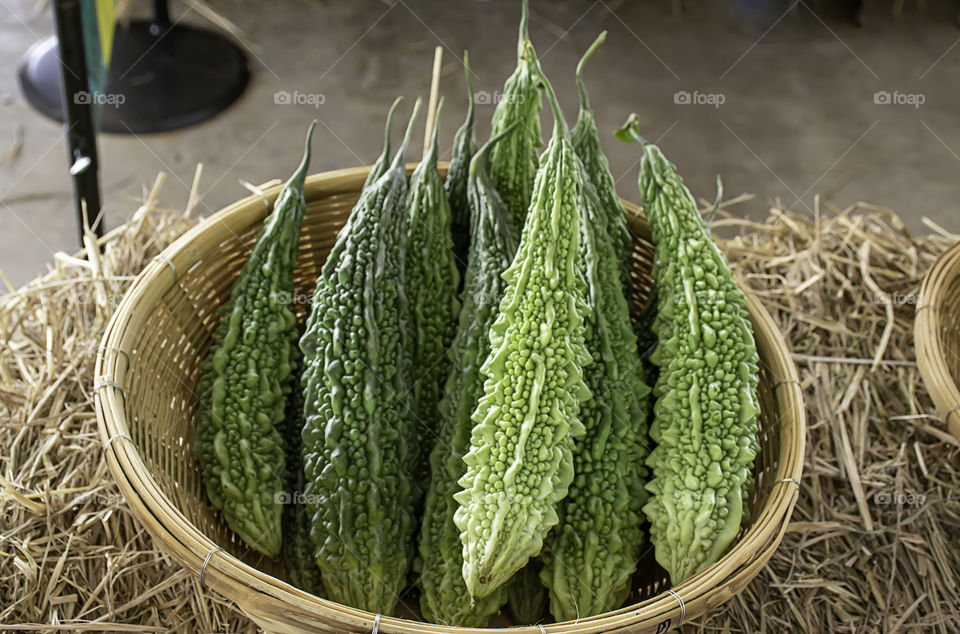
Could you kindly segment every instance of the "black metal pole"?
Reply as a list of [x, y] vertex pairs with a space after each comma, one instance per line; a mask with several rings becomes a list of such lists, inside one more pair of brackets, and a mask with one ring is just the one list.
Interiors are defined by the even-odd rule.
[[[63, 101], [65, 126], [68, 139], [68, 159], [73, 180], [81, 247], [83, 243], [84, 219], [83, 209], [85, 204], [87, 221], [93, 223], [101, 211], [96, 136], [92, 115], [92, 105], [96, 96], [89, 92], [88, 77], [82, 29], [80, 0], [54, 0], [53, 4], [62, 71]], [[98, 236], [103, 235], [102, 222], [98, 222], [94, 229]]]

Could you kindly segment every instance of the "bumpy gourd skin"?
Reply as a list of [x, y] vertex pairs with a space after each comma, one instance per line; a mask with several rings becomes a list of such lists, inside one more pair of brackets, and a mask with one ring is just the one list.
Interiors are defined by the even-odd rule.
[[468, 196], [468, 185], [471, 160], [477, 150], [474, 127], [475, 119], [475, 100], [472, 88], [472, 81], [469, 69], [468, 53], [464, 51], [464, 65], [469, 103], [466, 119], [455, 134], [452, 154], [444, 184], [444, 188], [449, 202], [451, 213], [451, 232], [454, 246], [453, 250], [461, 280], [460, 289], [462, 291], [470, 247], [471, 211]]
[[580, 418], [587, 432], [574, 448], [573, 459], [574, 479], [567, 496], [558, 505], [559, 522], [548, 537], [543, 553], [544, 568], [541, 579], [550, 592], [550, 610], [556, 621], [573, 620], [615, 609], [626, 599], [644, 540], [642, 528], [646, 473], [644, 461], [647, 455], [647, 401], [650, 390], [645, 383], [627, 303], [621, 283], [621, 255], [605, 230], [607, 215], [592, 184], [588, 183], [581, 219], [581, 261], [588, 285], [587, 302], [591, 310], [584, 321], [586, 346], [593, 360], [584, 370], [584, 381], [594, 397], [581, 405]]
[[575, 441], [585, 433], [578, 416], [579, 402], [590, 397], [582, 378], [582, 366], [590, 362], [583, 342], [584, 282], [577, 265], [580, 237], [580, 209], [583, 203], [583, 182], [579, 164], [562, 123], [558, 120], [551, 140], [542, 158], [531, 204], [516, 257], [504, 276], [508, 284], [490, 333], [491, 352], [481, 369], [485, 377], [484, 394], [474, 415], [470, 449], [463, 459], [468, 468], [459, 485], [464, 489], [455, 496], [460, 505], [454, 517], [463, 543], [465, 581], [470, 595], [479, 600], [504, 583], [532, 557], [540, 553], [546, 533], [558, 522], [555, 504], [565, 496], [573, 475], [572, 451]]
[[311, 536], [326, 598], [371, 612], [392, 614], [403, 586], [412, 556], [414, 519], [412, 473], [415, 450], [410, 445], [412, 424], [405, 357], [408, 313], [404, 291], [404, 247], [407, 228], [405, 198], [407, 189], [404, 156], [414, 122], [411, 118], [404, 142], [387, 171], [362, 193], [318, 278], [307, 329], [300, 343], [306, 366], [304, 377], [305, 424], [302, 435], [307, 508], [312, 524]]
[[416, 475], [418, 481], [425, 482], [430, 475], [429, 454], [437, 439], [438, 407], [450, 366], [447, 354], [456, 332], [460, 303], [457, 298], [459, 282], [451, 235], [451, 212], [437, 167], [438, 153], [438, 128], [443, 102], [442, 98], [436, 115], [430, 151], [411, 176], [407, 199], [408, 221], [408, 237], [406, 247], [406, 289], [413, 327], [412, 392], [417, 421], [417, 443], [420, 457]]
[[489, 330], [496, 318], [499, 303], [507, 284], [500, 275], [509, 267], [517, 248], [517, 239], [510, 235], [503, 223], [503, 204], [489, 178], [487, 162], [490, 149], [502, 136], [492, 139], [475, 154], [470, 166], [468, 189], [472, 237], [456, 337], [449, 353], [449, 361], [454, 370], [449, 374], [439, 409], [438, 440], [430, 456], [431, 474], [419, 544], [421, 573], [419, 578], [421, 611], [427, 621], [460, 627], [484, 627], [507, 599], [502, 587], [474, 603], [466, 589], [459, 530], [453, 519], [458, 505], [453, 496], [461, 490], [457, 482], [467, 470], [462, 458], [470, 446], [471, 416], [484, 391], [484, 379], [479, 369], [490, 352]]
[[491, 152], [490, 165], [492, 180], [504, 203], [512, 232], [516, 235], [521, 235], [530, 203], [538, 170], [538, 150], [543, 144], [540, 128], [539, 116], [541, 107], [539, 66], [534, 49], [528, 40], [528, 0], [523, 0], [518, 46], [518, 65], [513, 74], [507, 79], [494, 112], [491, 127], [491, 138], [509, 129], [509, 133]]
[[295, 377], [292, 391], [288, 401], [286, 427], [286, 455], [289, 474], [287, 492], [282, 518], [283, 539], [281, 555], [288, 574], [293, 585], [313, 594], [322, 594], [322, 589], [320, 572], [313, 555], [313, 545], [309, 538], [310, 522], [303, 499], [305, 488], [305, 479], [302, 462], [303, 396], [300, 380], [303, 371], [302, 356], [296, 347]]
[[287, 400], [292, 388], [298, 322], [292, 308], [293, 275], [305, 206], [303, 189], [310, 158], [310, 141], [316, 121], [310, 126], [302, 162], [280, 193], [220, 313], [221, 320], [215, 332], [213, 345], [201, 367], [198, 423], [193, 448], [200, 464], [209, 500], [246, 544], [267, 556], [279, 556], [282, 542], [281, 519], [283, 507], [275, 498], [286, 489], [284, 423]]
[[577, 121], [571, 132], [571, 141], [578, 156], [586, 167], [586, 175], [595, 189], [603, 212], [602, 217], [609, 240], [613, 241], [618, 251], [623, 286], [627, 297], [631, 296], [632, 239], [625, 222], [626, 211], [616, 191], [616, 185], [606, 157], [603, 151], [597, 127], [582, 78], [582, 70], [585, 63], [600, 44], [605, 40], [606, 32], [603, 32], [586, 52], [578, 64], [576, 76], [580, 97], [580, 107]]
[[[655, 546], [657, 561], [667, 570], [676, 585], [717, 560], [734, 540], [746, 515], [745, 501], [752, 488], [752, 466], [759, 447], [757, 443], [759, 403], [757, 397], [758, 358], [743, 294], [738, 288], [725, 259], [713, 241], [691, 195], [674, 169], [655, 145], [644, 144], [639, 180], [640, 191], [656, 248], [653, 274], [657, 283], [658, 313], [653, 325], [659, 341], [651, 359], [661, 370], [653, 392], [656, 399], [651, 436], [657, 445], [648, 458], [653, 477], [646, 487], [652, 495], [644, 510], [651, 524], [651, 540]], [[639, 140], [633, 116], [619, 135]]]
[[548, 595], [547, 590], [541, 582], [543, 563], [540, 558], [533, 558], [521, 570], [517, 572], [507, 585], [508, 605], [516, 623], [521, 625], [536, 624], [542, 619], [548, 603]]

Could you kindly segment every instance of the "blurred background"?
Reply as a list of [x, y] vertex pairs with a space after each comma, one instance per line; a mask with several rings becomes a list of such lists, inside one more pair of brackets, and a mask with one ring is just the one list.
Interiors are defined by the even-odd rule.
[[[632, 111], [638, 113], [644, 135], [661, 146], [698, 198], [713, 200], [720, 174], [727, 199], [747, 192], [754, 197], [729, 208], [731, 213], [760, 219], [775, 200], [797, 211], [813, 213], [817, 193], [823, 207], [842, 209], [860, 200], [899, 211], [911, 232], [927, 232], [924, 216], [952, 231], [960, 231], [960, 217], [954, 207], [960, 181], [960, 89], [960, 33], [956, 1], [801, 2], [748, 0], [531, 0], [530, 36], [571, 123], [578, 112], [574, 70], [581, 55], [602, 29], [610, 33], [586, 68], [585, 79], [620, 194], [635, 201], [639, 148], [616, 141], [611, 134]], [[159, 171], [169, 175], [160, 196], [162, 207], [185, 208], [198, 162], [204, 164], [196, 213], [204, 216], [250, 193], [239, 182], [258, 183], [288, 176], [298, 162], [306, 127], [318, 118], [312, 172], [371, 163], [381, 150], [383, 120], [395, 95], [410, 98], [398, 119], [406, 119], [414, 97], [428, 95], [434, 47], [445, 47], [440, 92], [446, 99], [441, 121], [441, 149], [445, 158], [468, 105], [461, 57], [468, 48], [476, 93], [479, 141], [484, 141], [501, 86], [515, 66], [518, 0], [288, 0], [187, 2], [169, 3], [171, 24], [198, 27], [224, 35], [245, 54], [250, 79], [239, 98], [217, 115], [195, 125], [161, 133], [101, 133], [98, 137], [102, 202], [107, 230], [121, 224], [133, 213]], [[36, 0], [0, 0], [0, 270], [15, 287], [44, 271], [54, 252], [78, 249], [76, 217], [64, 126], [34, 110], [25, 98], [17, 74], [28, 48], [55, 33], [52, 6]], [[113, 59], [111, 72], [150, 81], [144, 58]], [[152, 15], [151, 3], [128, 0], [117, 6], [118, 22]], [[411, 161], [419, 157], [421, 133], [416, 135]], [[201, 69], [207, 60], [199, 56], [189, 62]]]

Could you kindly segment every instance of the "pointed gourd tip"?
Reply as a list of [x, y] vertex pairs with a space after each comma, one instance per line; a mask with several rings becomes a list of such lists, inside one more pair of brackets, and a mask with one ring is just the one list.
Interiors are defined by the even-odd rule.
[[405, 160], [406, 151], [410, 141], [416, 120], [418, 116], [422, 103], [422, 98], [417, 98], [416, 102], [405, 132], [402, 144], [398, 150], [392, 164], [393, 169], [399, 166], [401, 169]]
[[[545, 92], [552, 111], [554, 116], [554, 135], [561, 136], [564, 138], [569, 138], [569, 129], [552, 86], [549, 80], [538, 63], [536, 65], [536, 72], [540, 78], [540, 82]], [[535, 53], [533, 53], [533, 59], [536, 60]], [[528, 43], [532, 53], [532, 46]]]
[[308, 128], [305, 143], [304, 152], [300, 163], [296, 170], [288, 182], [288, 184], [295, 184], [301, 188], [304, 184], [307, 171], [308, 171], [311, 158], [311, 147], [312, 137], [318, 121], [314, 119]]
[[522, 0], [522, 4], [521, 19], [519, 27], [518, 42], [518, 58], [523, 57], [524, 43], [529, 40], [529, 0]]

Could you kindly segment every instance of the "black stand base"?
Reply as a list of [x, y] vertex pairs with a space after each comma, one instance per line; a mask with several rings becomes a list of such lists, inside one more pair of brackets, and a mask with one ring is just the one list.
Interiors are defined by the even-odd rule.
[[[82, 93], [72, 97], [100, 104], [98, 130], [117, 133], [145, 133], [166, 131], [193, 125], [209, 118], [226, 108], [241, 95], [250, 78], [245, 55], [235, 44], [215, 33], [179, 24], [164, 28], [151, 21], [132, 21], [128, 27], [117, 27], [106, 85], [102, 94]], [[58, 41], [52, 37], [36, 43], [25, 54], [19, 70], [21, 89], [27, 100], [40, 112], [57, 121], [64, 121]]]

